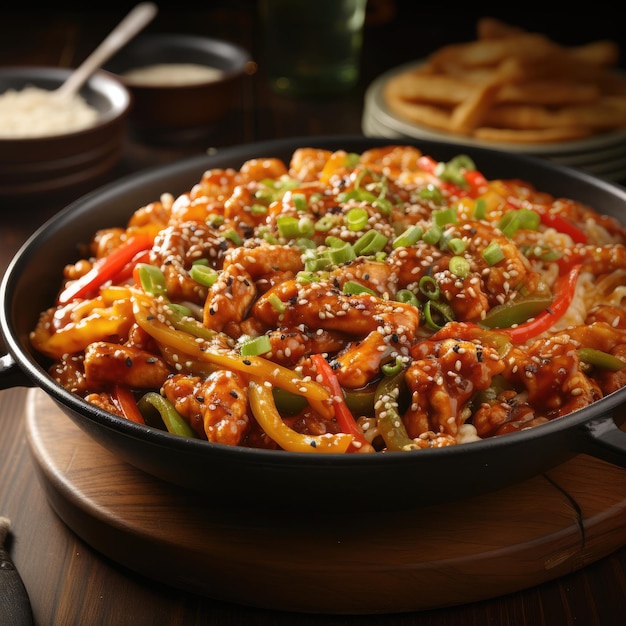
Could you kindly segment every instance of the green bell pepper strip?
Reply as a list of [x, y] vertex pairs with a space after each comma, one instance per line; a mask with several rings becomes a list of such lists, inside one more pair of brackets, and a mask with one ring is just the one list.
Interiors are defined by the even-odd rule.
[[549, 307], [540, 313], [534, 318], [513, 328], [501, 329], [501, 332], [505, 332], [509, 337], [513, 343], [524, 343], [530, 339], [532, 339], [551, 328], [555, 323], [563, 317], [572, 302], [575, 293], [576, 285], [581, 268], [581, 265], [576, 265], [566, 274], [558, 277], [553, 290], [555, 294], [554, 299]]
[[481, 327], [492, 329], [508, 328], [512, 326], [519, 325], [532, 318], [549, 308], [553, 301], [553, 295], [549, 293], [532, 294], [515, 299], [501, 305], [493, 306], [479, 324]]
[[592, 348], [585, 347], [577, 350], [578, 355], [582, 362], [586, 363], [588, 365], [593, 366], [610, 371], [618, 371], [626, 366], [626, 362], [619, 358], [609, 353]]
[[167, 429], [172, 434], [185, 437], [194, 438], [195, 434], [192, 428], [178, 412], [170, 401], [156, 392], [148, 392], [139, 400], [138, 405], [139, 409], [143, 415], [147, 415], [151, 408], [156, 409]]
[[57, 300], [60, 305], [66, 304], [74, 299], [87, 297], [109, 280], [113, 279], [139, 253], [153, 246], [154, 236], [145, 232], [138, 232], [108, 255], [96, 261], [91, 270], [75, 281], [67, 285], [60, 293]]
[[377, 426], [385, 443], [387, 450], [391, 452], [398, 451], [405, 451], [416, 448], [415, 442], [409, 437], [399, 412], [398, 405], [398, 397], [404, 382], [404, 370], [393, 375], [383, 378], [378, 385], [375, 394], [375, 413]]
[[339, 381], [325, 357], [321, 354], [312, 354], [311, 360], [315, 367], [325, 386], [330, 390], [332, 403], [335, 413], [335, 417], [342, 432], [352, 435], [353, 439], [350, 445], [349, 450], [353, 452], [371, 450], [371, 445], [364, 436], [346, 403], [343, 390], [340, 385]]

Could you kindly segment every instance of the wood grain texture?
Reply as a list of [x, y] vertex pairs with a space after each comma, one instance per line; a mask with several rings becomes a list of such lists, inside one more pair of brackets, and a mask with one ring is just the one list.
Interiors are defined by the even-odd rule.
[[36, 468], [53, 509], [87, 543], [116, 562], [153, 580], [215, 599], [271, 609], [315, 613], [369, 614], [423, 610], [474, 602], [515, 592], [573, 572], [626, 544], [626, 471], [582, 455], [549, 473], [504, 490], [450, 504], [358, 515], [277, 514], [270, 511], [221, 510], [215, 503], [152, 478], [116, 458], [75, 426], [41, 390], [30, 390], [26, 407], [26, 430]]

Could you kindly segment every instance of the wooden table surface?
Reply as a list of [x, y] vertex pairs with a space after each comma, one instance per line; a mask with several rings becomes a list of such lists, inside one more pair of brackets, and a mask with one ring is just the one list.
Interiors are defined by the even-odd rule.
[[[542, 585], [490, 600], [450, 608], [381, 616], [305, 615], [250, 608], [218, 601], [164, 586], [131, 572], [104, 557], [75, 535], [55, 514], [38, 479], [26, 437], [24, 416], [27, 393], [22, 387], [0, 391], [0, 515], [11, 518], [12, 530], [7, 547], [21, 574], [29, 594], [36, 623], [40, 626], [84, 624], [151, 625], [283, 626], [291, 623], [306, 626], [490, 626], [623, 626], [626, 622], [626, 546], [594, 563]], [[232, 111], [203, 144], [150, 145], [137, 141], [129, 134], [121, 161], [106, 177], [109, 182], [127, 174], [201, 153], [205, 149], [279, 137], [360, 133], [364, 91], [377, 75], [399, 64], [419, 58], [445, 43], [472, 39], [478, 14], [444, 6], [439, 10], [409, 11], [408, 3], [370, 0], [370, 13], [365, 31], [361, 84], [347, 95], [327, 100], [292, 100], [274, 95], [267, 87], [262, 68], [248, 81]], [[83, 12], [56, 2], [53, 9], [31, 8], [23, 4], [0, 14], [0, 65], [25, 64], [76, 66], [133, 5]], [[160, 13], [148, 30], [212, 35], [237, 41], [256, 55], [259, 42], [254, 1], [207, 2], [202, 11], [179, 3], [162, 3]], [[7, 201], [0, 206], [0, 277], [23, 242], [42, 223], [75, 198], [70, 196], [17, 208]], [[624, 39], [618, 16], [596, 11], [593, 15], [570, 16], [566, 31], [560, 14], [544, 14], [536, 24], [531, 14], [519, 19], [499, 15], [521, 25], [541, 30], [566, 43], [580, 43], [601, 37]]]

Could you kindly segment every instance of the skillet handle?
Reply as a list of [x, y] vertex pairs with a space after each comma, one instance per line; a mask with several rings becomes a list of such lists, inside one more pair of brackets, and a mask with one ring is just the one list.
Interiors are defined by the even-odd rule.
[[592, 420], [584, 425], [585, 436], [581, 452], [583, 452], [620, 467], [626, 468], [626, 432], [620, 429], [613, 419], [608, 419], [604, 419]]
[[0, 390], [16, 387], [33, 387], [34, 383], [24, 374], [10, 354], [6, 354], [0, 357]]

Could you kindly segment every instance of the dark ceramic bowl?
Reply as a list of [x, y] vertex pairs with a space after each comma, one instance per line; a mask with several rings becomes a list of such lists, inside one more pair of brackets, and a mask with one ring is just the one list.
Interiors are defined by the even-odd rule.
[[[134, 102], [130, 115], [132, 126], [138, 133], [152, 139], [183, 138], [205, 133], [214, 122], [225, 116], [232, 107], [237, 91], [246, 75], [254, 72], [255, 66], [248, 52], [236, 44], [223, 40], [197, 36], [172, 34], [148, 34], [138, 36], [117, 53], [105, 66], [107, 70], [117, 75], [132, 93]], [[220, 77], [187, 84], [160, 81], [139, 83], [125, 76], [129, 71], [164, 64], [193, 64], [221, 70]]]
[[[357, 152], [398, 141], [357, 137], [306, 137], [244, 145], [220, 150], [216, 155], [200, 157], [140, 173], [93, 192], [55, 216], [26, 242], [8, 269], [0, 288], [0, 326], [10, 352], [0, 359], [0, 387], [20, 384], [41, 387], [79, 427], [116, 455], [148, 473], [175, 484], [204, 494], [214, 502], [327, 510], [413, 506], [453, 500], [502, 488], [552, 468], [582, 451], [626, 468], [626, 433], [619, 428], [625, 420], [626, 386], [578, 411], [533, 428], [462, 445], [428, 449], [413, 453], [315, 455], [227, 446], [177, 436], [125, 420], [86, 402], [54, 382], [28, 340], [40, 312], [53, 303], [64, 265], [76, 260], [76, 245], [87, 240], [98, 228], [125, 224], [132, 212], [168, 191], [176, 195], [191, 188], [207, 168], [238, 168], [249, 158], [276, 157], [288, 160], [295, 149], [304, 146]], [[577, 199], [623, 221], [626, 214], [626, 190], [577, 171], [539, 160], [478, 148], [459, 150], [458, 146], [436, 142], [402, 140], [439, 160], [448, 160], [463, 151], [473, 158], [487, 178], [521, 178], [554, 195]]]
[[[19, 198], [50, 195], [81, 188], [97, 182], [120, 158], [126, 130], [126, 118], [131, 102], [130, 94], [123, 84], [107, 72], [98, 72], [88, 80], [79, 93], [88, 104], [96, 108], [99, 114], [96, 123], [83, 129], [62, 134], [20, 138], [0, 137], [0, 198]], [[0, 67], [0, 94], [12, 89], [18, 91], [30, 86], [53, 90], [61, 85], [72, 72], [68, 69], [49, 67]]]

